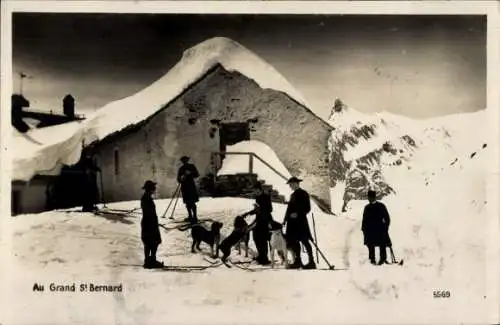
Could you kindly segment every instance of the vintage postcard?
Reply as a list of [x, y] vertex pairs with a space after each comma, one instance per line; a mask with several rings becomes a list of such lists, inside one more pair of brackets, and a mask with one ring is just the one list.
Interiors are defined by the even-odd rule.
[[2, 1], [2, 50], [0, 324], [491, 324], [500, 322], [498, 174], [499, 2], [463, 1], [292, 1], [10, 1]]

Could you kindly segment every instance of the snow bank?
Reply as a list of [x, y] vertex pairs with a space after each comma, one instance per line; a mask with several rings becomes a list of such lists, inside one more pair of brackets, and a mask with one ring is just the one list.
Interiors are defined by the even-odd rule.
[[[241, 142], [226, 148], [226, 152], [252, 152], [261, 158], [288, 179], [293, 176], [279, 159], [274, 151], [267, 145], [259, 141], [252, 141]], [[254, 173], [258, 175], [260, 179], [264, 181], [275, 189], [288, 200], [292, 192], [290, 187], [283, 178], [278, 175], [258, 159], [254, 158], [253, 165]], [[221, 168], [217, 175], [224, 175], [249, 172], [249, 159], [247, 155], [226, 155]], [[319, 213], [320, 209], [312, 199], [311, 202], [312, 213]]]
[[23, 180], [27, 181], [37, 174], [44, 175], [58, 175], [63, 165], [68, 165], [75, 164], [80, 159], [82, 144], [84, 137], [84, 131], [80, 122], [72, 122], [70, 123], [38, 129], [33, 129], [24, 134], [20, 133], [14, 129], [10, 145], [11, 151], [13, 154], [12, 169], [12, 180]]
[[[310, 107], [299, 92], [277, 71], [269, 64], [241, 45], [236, 42], [224, 37], [216, 37], [205, 41], [185, 51], [181, 59], [168, 73], [146, 88], [131, 96], [109, 103], [97, 111], [88, 115], [86, 120], [79, 124], [72, 123], [64, 127], [64, 136], [60, 137], [56, 135], [59, 150], [47, 151], [45, 146], [34, 146], [21, 138], [16, 141], [16, 150], [13, 150], [14, 162], [13, 166], [15, 179], [22, 180], [28, 180], [40, 171], [58, 168], [53, 162], [72, 162], [74, 157], [73, 146], [77, 138], [82, 138], [82, 132], [86, 144], [102, 139], [131, 125], [137, 124], [151, 116], [175, 98], [212, 68], [219, 64], [229, 71], [237, 71], [252, 79], [262, 87], [277, 90], [285, 93], [306, 107]], [[46, 161], [38, 157], [49, 155], [55, 155]], [[37, 140], [38, 133], [33, 131], [33, 137]], [[56, 128], [47, 128], [48, 132], [54, 132]], [[18, 156], [18, 148], [25, 153]], [[71, 152], [71, 157], [67, 157], [68, 152]], [[30, 161], [29, 157], [36, 157]]]

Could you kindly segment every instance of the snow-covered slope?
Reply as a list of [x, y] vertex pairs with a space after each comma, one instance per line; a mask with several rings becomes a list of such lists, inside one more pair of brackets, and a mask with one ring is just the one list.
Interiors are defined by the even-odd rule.
[[447, 116], [426, 120], [414, 120], [385, 112], [373, 114], [363, 114], [343, 104], [342, 109], [331, 113], [330, 122], [336, 129], [332, 134], [330, 144], [331, 158], [330, 167], [332, 183], [332, 207], [338, 211], [346, 209], [350, 200], [364, 199], [368, 188], [373, 188], [384, 196], [392, 194], [401, 194], [403, 184], [411, 179], [418, 183], [427, 183], [447, 166], [454, 165], [461, 166], [486, 147], [490, 136], [487, 127], [478, 129], [477, 125], [487, 125], [487, 110], [474, 113]]
[[[58, 153], [55, 157], [51, 158], [54, 163], [60, 161], [74, 161], [65, 156], [68, 150], [66, 146], [73, 142], [84, 142], [88, 144], [94, 141], [102, 139], [129, 126], [134, 125], [148, 118], [162, 108], [191, 85], [196, 82], [208, 71], [219, 64], [229, 71], [237, 71], [258, 83], [260, 87], [277, 90], [285, 93], [306, 107], [309, 107], [300, 93], [275, 69], [256, 55], [235, 41], [222, 37], [216, 37], [205, 41], [185, 51], [181, 59], [168, 73], [152, 84], [134, 95], [109, 103], [92, 114], [88, 114], [87, 119], [80, 124], [75, 124], [57, 138], [58, 144], [52, 144], [52, 148], [60, 148], [52, 152]], [[24, 156], [18, 156], [17, 151], [12, 150], [14, 161], [13, 166], [15, 175], [21, 180], [27, 180], [41, 170], [57, 170], [61, 166], [41, 164], [37, 157], [47, 154], [45, 146], [32, 146], [29, 140], [19, 138], [15, 145], [26, 147]], [[23, 161], [23, 171], [17, 171], [19, 159]], [[59, 134], [56, 127], [46, 129]], [[32, 136], [37, 140], [37, 132], [33, 132]], [[34, 158], [28, 163], [30, 157]], [[71, 158], [77, 153], [72, 153]]]

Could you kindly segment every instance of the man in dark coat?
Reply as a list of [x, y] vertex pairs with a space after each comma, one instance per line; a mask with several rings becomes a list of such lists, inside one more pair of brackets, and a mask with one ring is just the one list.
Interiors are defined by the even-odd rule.
[[83, 172], [84, 172], [83, 179], [84, 183], [83, 194], [83, 203], [82, 212], [92, 212], [97, 210], [96, 204], [99, 200], [99, 191], [97, 183], [97, 173], [102, 171], [101, 170], [94, 161], [92, 155], [87, 154], [83, 160], [82, 164]]
[[272, 207], [272, 203], [270, 195], [264, 192], [261, 184], [259, 182], [256, 186], [257, 194], [256, 198], [255, 211], [256, 218], [255, 219], [255, 227], [253, 230], [253, 239], [258, 253], [257, 262], [262, 265], [266, 265], [270, 264], [268, 257], [268, 242], [270, 238], [269, 223], [273, 220], [272, 215], [273, 208]]
[[[307, 215], [311, 209], [309, 194], [300, 187], [301, 180], [295, 177], [291, 177], [287, 182], [293, 191], [290, 197], [283, 224], [287, 225], [286, 230], [286, 237], [288, 245], [290, 246], [295, 256], [295, 260], [289, 267], [294, 269], [302, 267], [308, 269], [312, 269], [316, 268], [313, 255], [312, 247], [309, 241], [312, 240], [312, 236], [308, 222]], [[308, 265], [303, 266], [300, 253], [301, 253], [300, 244], [302, 243], [306, 249], [308, 256]]]
[[182, 165], [178, 171], [177, 179], [180, 184], [183, 201], [187, 209], [188, 213], [188, 217], [185, 221], [189, 221], [193, 224], [197, 222], [197, 209], [196, 204], [199, 200], [198, 191], [194, 180], [200, 176], [198, 171], [195, 165], [189, 163], [190, 157], [184, 156], [180, 158]]
[[376, 201], [376, 192], [371, 190], [368, 193], [369, 204], [365, 206], [363, 214], [362, 225], [361, 229], [364, 235], [364, 244], [368, 247], [369, 253], [369, 259], [372, 264], [376, 264], [375, 257], [375, 247], [378, 246], [380, 250], [380, 260], [378, 264], [379, 265], [387, 263], [387, 258], [386, 247], [392, 246], [388, 231], [390, 223], [390, 217], [386, 207], [383, 203]]
[[156, 211], [155, 204], [152, 197], [153, 193], [156, 191], [156, 183], [148, 179], [143, 186], [144, 193], [141, 199], [141, 207], [143, 216], [141, 222], [141, 237], [144, 247], [144, 268], [154, 268], [163, 267], [163, 263], [156, 260], [156, 254], [158, 246], [162, 243], [159, 227], [158, 218]]

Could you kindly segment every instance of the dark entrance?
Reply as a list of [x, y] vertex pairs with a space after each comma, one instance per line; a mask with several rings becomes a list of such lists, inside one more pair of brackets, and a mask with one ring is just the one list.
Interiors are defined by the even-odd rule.
[[242, 141], [246, 141], [250, 140], [250, 130], [248, 122], [235, 122], [233, 123], [223, 123], [220, 128], [220, 151], [225, 152], [227, 146], [233, 145], [237, 143]]
[[11, 197], [11, 213], [12, 215], [16, 215], [20, 213], [21, 195], [21, 194], [20, 190], [12, 190]]

